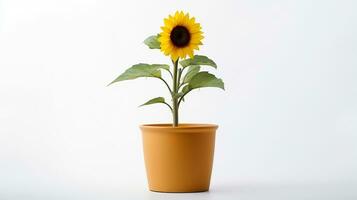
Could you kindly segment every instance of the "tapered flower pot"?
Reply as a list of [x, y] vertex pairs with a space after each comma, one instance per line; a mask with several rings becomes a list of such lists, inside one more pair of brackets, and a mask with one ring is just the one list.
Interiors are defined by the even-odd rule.
[[201, 192], [209, 190], [212, 167], [214, 154], [215, 138], [216, 130], [219, 126], [211, 124], [181, 124], [177, 127], [174, 127], [170, 124], [148, 124], [140, 126], [142, 133], [144, 154], [149, 190], [159, 192]]

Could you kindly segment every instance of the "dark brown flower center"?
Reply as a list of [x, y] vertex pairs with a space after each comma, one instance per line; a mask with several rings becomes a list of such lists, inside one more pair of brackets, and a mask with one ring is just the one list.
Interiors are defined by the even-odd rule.
[[177, 26], [173, 28], [170, 35], [170, 38], [173, 44], [178, 47], [184, 47], [188, 45], [190, 41], [191, 37], [189, 30], [186, 27], [182, 26]]

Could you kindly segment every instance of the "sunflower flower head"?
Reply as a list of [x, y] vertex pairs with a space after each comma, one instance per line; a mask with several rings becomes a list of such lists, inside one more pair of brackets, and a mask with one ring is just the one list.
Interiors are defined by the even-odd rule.
[[182, 11], [177, 11], [173, 16], [169, 15], [168, 17], [164, 19], [164, 26], [161, 27], [162, 31], [159, 37], [160, 46], [161, 50], [165, 55], [170, 56], [173, 61], [189, 56], [192, 58], [194, 55], [194, 50], [199, 50], [199, 45], [202, 45], [203, 34], [200, 24], [196, 22], [194, 17], [190, 17], [188, 13], [186, 14]]

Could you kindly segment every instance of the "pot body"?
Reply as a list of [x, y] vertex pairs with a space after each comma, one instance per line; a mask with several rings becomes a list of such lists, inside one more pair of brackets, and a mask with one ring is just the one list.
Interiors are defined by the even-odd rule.
[[149, 188], [151, 191], [164, 192], [200, 192], [209, 190], [210, 181], [213, 162], [216, 130], [219, 126], [208, 124], [181, 124], [177, 127], [174, 127], [170, 124], [149, 124], [140, 126], [142, 131], [144, 155], [146, 169]]

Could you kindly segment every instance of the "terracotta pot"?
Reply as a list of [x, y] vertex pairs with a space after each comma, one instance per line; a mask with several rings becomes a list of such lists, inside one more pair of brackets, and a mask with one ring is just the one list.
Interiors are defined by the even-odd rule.
[[201, 192], [209, 190], [210, 180], [214, 155], [215, 137], [216, 130], [219, 126], [210, 124], [181, 124], [175, 128], [170, 124], [148, 124], [140, 126], [142, 133], [144, 154], [149, 190], [159, 192]]

